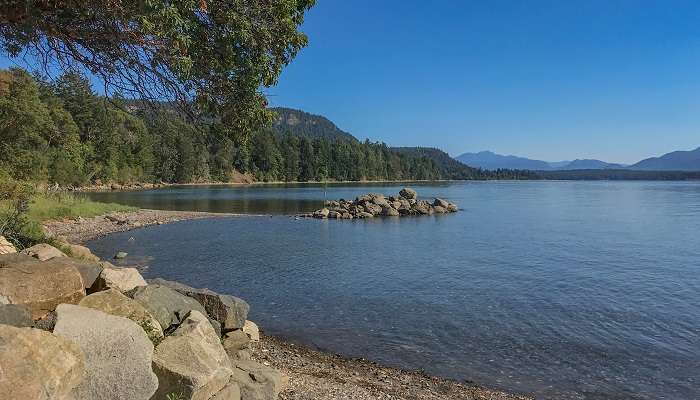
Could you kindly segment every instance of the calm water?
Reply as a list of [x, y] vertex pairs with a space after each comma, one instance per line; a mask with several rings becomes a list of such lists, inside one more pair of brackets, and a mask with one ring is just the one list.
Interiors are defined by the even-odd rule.
[[[361, 221], [296, 220], [282, 215], [189, 221], [112, 235], [89, 244], [99, 255], [109, 257], [117, 250], [129, 251], [127, 262], [147, 264], [146, 276], [159, 276], [238, 295], [252, 303], [251, 317], [269, 332], [350, 356], [362, 356], [387, 364], [407, 368], [421, 368], [430, 373], [545, 398], [588, 399], [700, 399], [700, 183], [618, 182], [489, 182], [417, 186], [420, 195], [445, 197], [465, 209], [456, 215]], [[114, 201], [154, 208], [286, 213], [314, 209], [326, 197], [351, 198], [368, 191], [394, 193], [400, 186], [339, 186], [321, 187], [186, 188], [102, 195]]]

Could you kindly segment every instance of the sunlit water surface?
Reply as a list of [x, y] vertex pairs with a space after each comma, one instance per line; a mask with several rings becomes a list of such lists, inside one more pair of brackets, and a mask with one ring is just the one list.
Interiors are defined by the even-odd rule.
[[401, 185], [186, 187], [140, 192], [92, 194], [95, 198], [150, 208], [276, 214], [271, 217], [247, 217], [188, 221], [116, 234], [88, 243], [101, 256], [108, 257], [118, 250], [128, 251], [127, 263], [147, 265], [146, 277], [161, 277], [240, 296], [253, 304], [250, 318], [260, 323], [266, 332], [350, 356], [362, 356], [386, 364], [546, 398], [597, 399], [700, 399], [700, 183], [670, 182], [489, 182], [415, 185], [422, 197], [444, 197], [464, 208], [459, 214], [430, 217], [340, 221], [296, 220], [285, 215], [318, 208], [324, 199], [349, 198], [368, 192], [396, 193]]

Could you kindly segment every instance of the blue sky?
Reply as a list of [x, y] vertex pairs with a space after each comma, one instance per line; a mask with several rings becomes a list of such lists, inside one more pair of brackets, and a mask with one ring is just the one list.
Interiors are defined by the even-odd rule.
[[278, 86], [268, 89], [271, 104], [296, 108], [326, 116], [357, 137], [383, 141], [391, 145], [417, 145], [438, 147], [455, 156], [467, 151], [490, 150], [548, 160], [591, 158], [627, 163], [678, 149], [692, 149], [700, 145], [700, 1], [457, 1], [453, 0], [415, 1], [320, 0], [308, 14], [304, 28], [311, 43], [283, 73]]

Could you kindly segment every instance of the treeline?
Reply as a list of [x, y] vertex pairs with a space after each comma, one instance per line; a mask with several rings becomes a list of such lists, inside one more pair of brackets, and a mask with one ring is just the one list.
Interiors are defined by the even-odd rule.
[[222, 181], [226, 183], [242, 172], [260, 181], [392, 180], [481, 179], [525, 179], [533, 177], [531, 173], [508, 170], [489, 172], [471, 168], [455, 162], [445, 154], [427, 154], [423, 149], [397, 150], [380, 143], [360, 142], [355, 139], [316, 137], [287, 132], [279, 128], [262, 130], [247, 138], [232, 137], [216, 122], [195, 125], [188, 122], [170, 107], [148, 108], [136, 102], [119, 99], [107, 99], [95, 93], [87, 79], [81, 75], [69, 73], [51, 82], [32, 76], [19, 68], [0, 72], [0, 169], [17, 179], [36, 180], [64, 185], [82, 186], [97, 183], [159, 182], [178, 183]]
[[648, 171], [620, 169], [605, 169], [601, 170], [573, 170], [551, 171], [537, 171], [536, 173], [539, 179], [552, 180], [646, 180], [661, 181], [665, 180], [670, 181], [695, 180], [700, 180], [700, 171]]

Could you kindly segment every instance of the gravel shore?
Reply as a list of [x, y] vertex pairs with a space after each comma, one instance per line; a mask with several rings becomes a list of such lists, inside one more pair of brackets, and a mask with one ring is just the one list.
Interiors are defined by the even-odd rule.
[[[366, 400], [372, 399], [443, 400], [524, 400], [529, 398], [435, 377], [416, 371], [407, 371], [382, 366], [363, 359], [346, 358], [338, 355], [312, 350], [303, 346], [274, 337], [263, 335], [260, 342], [253, 344], [254, 360], [279, 370], [289, 376], [289, 386], [278, 396], [282, 400]], [[52, 235], [77, 244], [112, 233], [126, 231], [150, 225], [161, 224], [189, 219], [235, 217], [241, 215], [140, 209], [132, 212], [120, 212], [92, 218], [84, 218], [46, 222], [43, 227]]]

